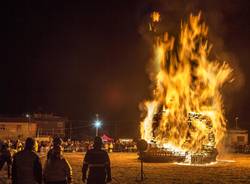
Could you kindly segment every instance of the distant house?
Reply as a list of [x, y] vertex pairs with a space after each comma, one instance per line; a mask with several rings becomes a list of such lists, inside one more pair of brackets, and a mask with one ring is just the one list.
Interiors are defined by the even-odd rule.
[[37, 124], [30, 119], [26, 118], [0, 118], [0, 139], [22, 139], [28, 137], [35, 137], [37, 132]]
[[34, 113], [31, 117], [32, 121], [34, 121], [37, 125], [37, 136], [49, 136], [53, 137], [53, 136], [57, 135], [61, 137], [65, 137], [65, 130], [67, 119], [68, 118], [57, 116], [52, 114]]
[[235, 145], [233, 146], [243, 145], [247, 145], [248, 143], [248, 130], [238, 129], [240, 128], [237, 128], [233, 129], [229, 129], [227, 132], [227, 136], [226, 136], [227, 141], [227, 145], [230, 146]]
[[12, 139], [21, 138], [19, 139], [30, 137], [52, 137], [56, 136], [65, 137], [65, 129], [67, 120], [68, 119], [63, 117], [52, 115], [54, 114], [46, 114], [37, 113], [30, 115], [26, 115], [26, 117], [0, 117], [0, 139]]

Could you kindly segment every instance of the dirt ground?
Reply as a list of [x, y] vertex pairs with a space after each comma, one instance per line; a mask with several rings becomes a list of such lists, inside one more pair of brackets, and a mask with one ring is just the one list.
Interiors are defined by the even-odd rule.
[[[250, 155], [233, 154], [220, 159], [216, 164], [203, 166], [196, 166], [182, 165], [166, 163], [144, 163], [144, 170], [146, 178], [142, 183], [149, 184], [204, 184], [208, 183], [225, 184], [242, 183], [246, 184], [250, 184]], [[111, 164], [112, 170], [112, 175], [113, 179], [112, 184], [133, 184], [138, 183], [135, 178], [139, 178], [140, 168], [140, 164], [137, 158], [137, 153], [110, 153]], [[68, 153], [64, 155], [68, 160], [73, 168], [73, 172], [74, 184], [81, 184], [81, 170], [83, 157], [83, 153]], [[7, 179], [3, 176], [5, 171], [0, 171], [0, 183], [3, 184], [7, 183]]]

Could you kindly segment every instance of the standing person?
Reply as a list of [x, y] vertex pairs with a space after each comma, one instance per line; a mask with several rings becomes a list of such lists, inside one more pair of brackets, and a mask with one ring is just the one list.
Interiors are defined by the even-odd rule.
[[72, 169], [70, 165], [67, 160], [63, 157], [62, 153], [62, 149], [61, 146], [57, 145], [58, 146], [53, 147], [53, 151], [50, 156], [47, 160], [45, 164], [44, 171], [44, 180], [45, 184], [68, 184], [72, 183]]
[[108, 155], [106, 151], [102, 149], [102, 144], [103, 146], [102, 139], [99, 137], [95, 137], [94, 142], [93, 149], [87, 151], [83, 162], [82, 173], [82, 181], [85, 182], [86, 178], [87, 170], [89, 169], [87, 181], [87, 184], [105, 184], [112, 181], [111, 175], [110, 160]]
[[53, 138], [53, 148], [50, 149], [47, 154], [47, 160], [48, 160], [51, 158], [49, 157], [53, 155], [54, 148], [62, 145], [62, 139], [61, 138], [56, 136], [56, 137]]
[[13, 158], [12, 173], [12, 183], [15, 184], [41, 184], [42, 182], [42, 167], [41, 162], [39, 156], [35, 153], [34, 148], [35, 150], [35, 140], [32, 138], [27, 138], [25, 143], [25, 147], [24, 150], [19, 152], [15, 154]]
[[3, 167], [5, 163], [7, 163], [8, 177], [9, 179], [10, 177], [10, 167], [12, 163], [11, 152], [10, 154], [9, 146], [7, 143], [3, 144], [0, 152], [0, 172]]

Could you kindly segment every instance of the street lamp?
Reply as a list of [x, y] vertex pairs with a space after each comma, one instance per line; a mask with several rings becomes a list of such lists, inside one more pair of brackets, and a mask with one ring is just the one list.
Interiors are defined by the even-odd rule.
[[25, 116], [26, 116], [27, 119], [28, 117], [28, 134], [30, 134], [30, 125], [31, 115], [27, 113]]
[[96, 129], [96, 136], [98, 136], [98, 128], [100, 128], [102, 126], [102, 122], [99, 120], [99, 116], [100, 115], [96, 114], [96, 119], [94, 125]]
[[26, 118], [30, 118], [30, 114], [26, 114], [26, 116], [25, 114]]

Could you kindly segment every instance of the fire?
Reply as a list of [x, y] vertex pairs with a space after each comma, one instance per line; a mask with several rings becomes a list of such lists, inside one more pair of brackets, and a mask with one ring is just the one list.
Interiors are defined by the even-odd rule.
[[[209, 55], [212, 48], [207, 39], [208, 32], [208, 28], [205, 23], [201, 21], [201, 13], [196, 16], [191, 14], [187, 22], [181, 25], [181, 29], [178, 40], [170, 36], [166, 33], [163, 35], [155, 34], [154, 45], [153, 44], [154, 53], [150, 75], [153, 85], [153, 99], [143, 102], [144, 111], [143, 113], [147, 115], [141, 123], [141, 138], [149, 142], [153, 141], [158, 145], [182, 152], [196, 153], [201, 152], [204, 146], [217, 146], [223, 137], [226, 130], [226, 120], [224, 115], [222, 95], [220, 90], [225, 82], [231, 79], [232, 70], [227, 63], [211, 59]], [[156, 11], [151, 15], [152, 21], [152, 26], [156, 26], [160, 19], [160, 14]], [[150, 31], [158, 30], [154, 28]]]
[[160, 13], [155, 11], [151, 14], [152, 21], [155, 22], [159, 22], [160, 18]]

